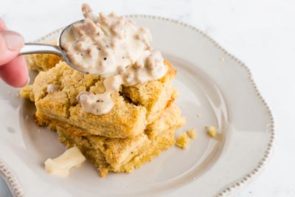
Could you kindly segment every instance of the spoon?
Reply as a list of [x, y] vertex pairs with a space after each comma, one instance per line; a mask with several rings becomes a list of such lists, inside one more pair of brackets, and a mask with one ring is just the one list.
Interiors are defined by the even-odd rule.
[[61, 32], [58, 40], [57, 45], [44, 44], [40, 43], [25, 43], [23, 48], [20, 51], [20, 55], [35, 54], [40, 54], [44, 53], [49, 54], [54, 54], [59, 56], [62, 57], [67, 64], [74, 69], [80, 71], [78, 72], [87, 73], [79, 67], [72, 63], [68, 57], [67, 56], [66, 52], [63, 50], [62, 45], [64, 42], [65, 44], [70, 36], [70, 34], [69, 33], [73, 25], [79, 23], [81, 23], [85, 20], [79, 20], [81, 21], [77, 21], [65, 27]]

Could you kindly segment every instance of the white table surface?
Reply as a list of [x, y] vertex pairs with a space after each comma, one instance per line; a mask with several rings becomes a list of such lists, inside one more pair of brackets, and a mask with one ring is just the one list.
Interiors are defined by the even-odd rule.
[[[291, 197], [295, 196], [295, 182], [293, 178], [295, 174], [295, 125], [294, 121], [295, 97], [295, 1], [289, 0], [189, 0], [87, 0], [96, 11], [114, 11], [120, 14], [143, 14], [158, 15], [177, 19], [193, 25], [202, 30], [218, 42], [226, 49], [245, 63], [251, 70], [258, 87], [271, 108], [274, 116], [276, 132], [275, 148], [272, 158], [261, 174], [247, 186], [241, 189], [239, 194], [234, 194], [240, 197], [254, 196], [263, 197]], [[9, 28], [21, 32], [27, 41], [37, 38], [55, 29], [80, 18], [79, 10], [82, 0], [49, 0], [45, 1], [37, 0], [0, 0], [0, 16], [7, 24]], [[0, 185], [0, 195], [5, 197], [5, 190]]]

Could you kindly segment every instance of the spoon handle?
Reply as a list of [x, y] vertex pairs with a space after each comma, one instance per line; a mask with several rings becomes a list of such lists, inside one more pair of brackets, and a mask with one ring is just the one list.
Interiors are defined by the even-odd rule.
[[33, 43], [25, 43], [24, 47], [20, 50], [20, 55], [30, 54], [43, 53], [48, 53], [55, 54], [61, 56], [63, 56], [61, 49], [57, 46], [47, 44]]

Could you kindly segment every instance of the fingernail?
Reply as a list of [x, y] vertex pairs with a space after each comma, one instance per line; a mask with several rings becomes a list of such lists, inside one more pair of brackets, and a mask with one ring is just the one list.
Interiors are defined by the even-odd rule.
[[7, 48], [12, 51], [18, 50], [23, 46], [24, 42], [23, 37], [19, 34], [15, 32], [11, 31], [5, 31], [1, 32], [1, 33], [5, 41]]

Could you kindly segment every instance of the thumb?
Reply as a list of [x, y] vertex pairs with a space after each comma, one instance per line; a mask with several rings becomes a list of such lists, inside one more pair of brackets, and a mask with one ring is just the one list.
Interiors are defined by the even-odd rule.
[[5, 64], [11, 61], [18, 55], [19, 51], [22, 47], [24, 45], [24, 41], [22, 36], [19, 34], [15, 32], [11, 31], [0, 31], [0, 67]]

